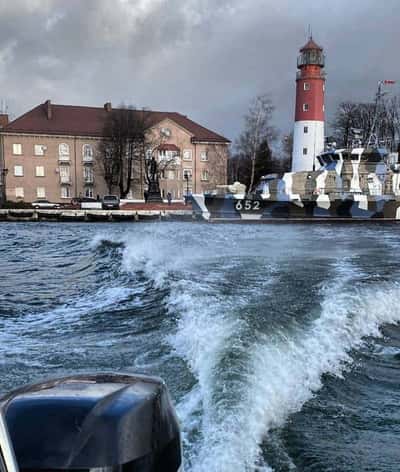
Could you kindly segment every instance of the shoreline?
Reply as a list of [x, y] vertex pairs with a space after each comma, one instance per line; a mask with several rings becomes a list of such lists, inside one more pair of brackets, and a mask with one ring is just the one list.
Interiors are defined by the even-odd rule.
[[38, 222], [42, 221], [53, 222], [117, 222], [166, 221], [191, 221], [198, 218], [193, 210], [129, 210], [76, 210], [54, 209], [11, 209], [0, 209], [0, 222]]

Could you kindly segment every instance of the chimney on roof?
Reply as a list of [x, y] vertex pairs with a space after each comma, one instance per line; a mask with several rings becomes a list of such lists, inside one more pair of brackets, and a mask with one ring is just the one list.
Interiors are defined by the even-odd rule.
[[3, 128], [8, 125], [9, 121], [9, 119], [8, 114], [1, 113], [0, 116], [0, 128]]
[[45, 105], [45, 110], [48, 121], [52, 119], [52, 108], [51, 101], [49, 100], [47, 100], [44, 105]]
[[112, 104], [111, 102], [107, 102], [104, 104], [104, 108], [106, 112], [111, 112], [112, 110]]

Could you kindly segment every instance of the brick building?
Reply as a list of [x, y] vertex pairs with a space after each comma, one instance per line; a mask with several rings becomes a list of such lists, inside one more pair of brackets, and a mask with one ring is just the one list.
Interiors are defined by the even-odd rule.
[[[0, 116], [0, 180], [7, 200], [29, 202], [41, 198], [60, 203], [68, 202], [71, 198], [81, 196], [100, 197], [108, 193], [102, 173], [102, 167], [99, 158], [99, 148], [107, 115], [112, 112], [111, 102], [100, 108], [63, 105], [55, 105], [48, 100], [8, 124], [7, 116]], [[174, 199], [182, 199], [188, 188], [189, 192], [200, 193], [226, 182], [229, 140], [198, 124], [181, 114], [174, 112], [161, 112], [151, 111], [151, 129], [163, 131], [164, 139], [155, 152], [160, 161], [175, 155], [177, 164], [161, 173], [160, 187], [164, 197], [169, 190]], [[142, 198], [145, 187], [144, 180], [136, 172], [130, 198]], [[185, 180], [185, 173], [189, 178]]]

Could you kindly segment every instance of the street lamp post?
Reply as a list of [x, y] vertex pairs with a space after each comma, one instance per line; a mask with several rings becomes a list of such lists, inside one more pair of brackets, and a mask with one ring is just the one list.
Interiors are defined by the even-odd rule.
[[189, 195], [189, 181], [190, 177], [188, 172], [185, 172], [184, 174], [184, 178], [186, 181], [186, 193], [185, 204], [187, 204]]

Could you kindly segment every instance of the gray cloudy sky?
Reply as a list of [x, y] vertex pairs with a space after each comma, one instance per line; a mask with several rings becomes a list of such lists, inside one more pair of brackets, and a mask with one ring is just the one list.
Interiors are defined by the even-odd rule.
[[[400, 46], [400, 0], [96, 0], [0, 0], [0, 98], [7, 101], [10, 112], [14, 117], [49, 98], [56, 103], [100, 106], [106, 101], [144, 106], [157, 110], [178, 111], [232, 139], [236, 137], [250, 99], [259, 93], [270, 92], [276, 107], [275, 124], [284, 132], [290, 131], [293, 119], [296, 63], [298, 48], [305, 43], [307, 26], [311, 22], [315, 40], [324, 46], [327, 57], [327, 111], [329, 120], [338, 101], [346, 99], [368, 100], [375, 91], [377, 81], [384, 78], [400, 80], [400, 63], [398, 50]], [[400, 85], [396, 85], [392, 93], [398, 93]]]

